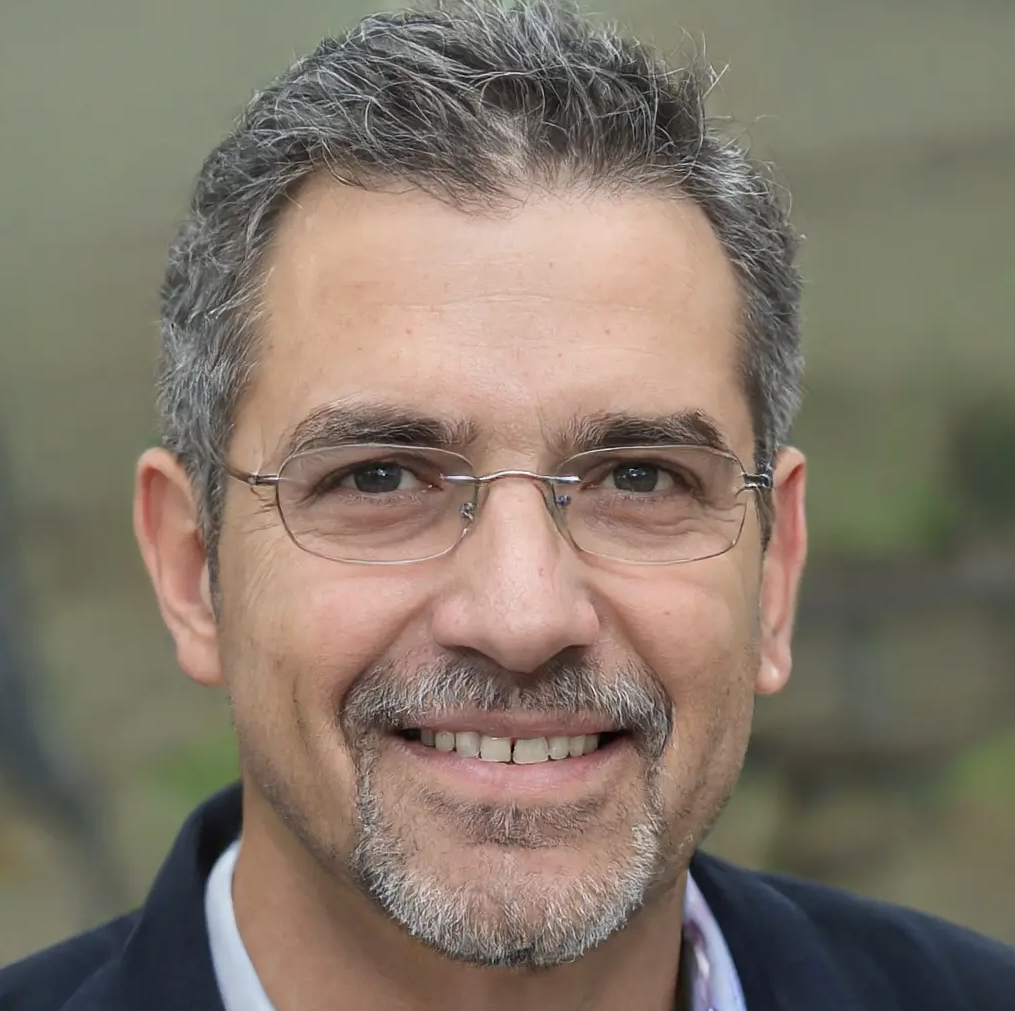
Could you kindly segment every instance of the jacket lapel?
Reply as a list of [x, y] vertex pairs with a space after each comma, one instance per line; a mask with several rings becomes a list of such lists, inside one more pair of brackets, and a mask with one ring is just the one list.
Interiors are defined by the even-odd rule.
[[[210, 954], [204, 906], [205, 884], [217, 858], [241, 831], [241, 793], [238, 783], [214, 796], [192, 814], [181, 831], [155, 881], [134, 928], [119, 958], [98, 974], [67, 1005], [66, 1011], [223, 1011]], [[819, 941], [817, 928], [795, 904], [760, 876], [701, 853], [692, 862], [693, 875], [721, 929], [736, 966], [749, 1011], [795, 1011], [820, 1007], [824, 1011], [861, 1011], [841, 973]]]
[[832, 961], [826, 948], [820, 942], [818, 929], [802, 910], [759, 875], [735, 867], [708, 855], [698, 854], [692, 863], [692, 873], [722, 931], [739, 975], [748, 1011], [796, 1011], [819, 1008], [823, 1011], [862, 1011], [839, 967]]
[[134, 928], [119, 958], [94, 978], [67, 1007], [69, 1011], [223, 1011], [210, 954], [204, 906], [205, 884], [217, 857], [238, 836], [241, 825], [241, 793], [238, 783], [219, 793], [193, 813], [183, 827], [155, 881]]

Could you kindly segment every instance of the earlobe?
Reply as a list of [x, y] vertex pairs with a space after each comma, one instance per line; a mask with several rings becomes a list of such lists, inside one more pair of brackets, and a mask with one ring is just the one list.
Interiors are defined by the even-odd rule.
[[139, 546], [156, 594], [162, 616], [175, 641], [178, 661], [188, 675], [203, 686], [219, 686], [222, 682], [216, 622], [209, 579], [208, 561], [198, 524], [198, 513], [189, 480], [179, 461], [165, 449], [151, 449], [143, 454], [137, 466], [134, 507], [134, 527]]
[[755, 689], [757, 694], [762, 695], [774, 694], [781, 690], [788, 682], [791, 669], [791, 661], [788, 655], [777, 662], [771, 655], [766, 654], [762, 656], [757, 675]]
[[807, 553], [807, 539], [805, 507], [806, 464], [803, 455], [796, 449], [788, 448], [780, 454], [776, 470], [773, 497], [773, 528], [763, 564], [760, 607], [761, 639], [761, 653], [755, 688], [758, 694], [772, 694], [781, 690], [789, 680], [792, 663], [792, 640], [799, 588]]

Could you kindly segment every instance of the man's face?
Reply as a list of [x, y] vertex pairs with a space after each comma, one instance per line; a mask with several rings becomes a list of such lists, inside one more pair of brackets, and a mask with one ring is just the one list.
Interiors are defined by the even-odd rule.
[[[765, 646], [762, 537], [752, 501], [739, 544], [718, 557], [676, 565], [641, 566], [583, 555], [560, 535], [537, 483], [507, 478], [487, 488], [477, 520], [451, 554], [415, 564], [366, 566], [332, 561], [300, 550], [280, 523], [270, 496], [230, 483], [219, 550], [218, 656], [233, 704], [247, 788], [246, 835], [283, 828], [338, 882], [352, 883], [423, 940], [448, 955], [486, 964], [552, 964], [574, 958], [623, 924], [634, 910], [675, 880], [726, 800], [742, 764]], [[700, 411], [751, 471], [753, 431], [737, 368], [738, 296], [733, 273], [707, 221], [691, 203], [653, 197], [541, 196], [504, 215], [468, 216], [419, 193], [365, 193], [320, 180], [304, 190], [281, 224], [266, 283], [263, 354], [237, 418], [229, 462], [244, 470], [272, 472], [283, 462], [283, 444], [313, 414], [429, 418], [469, 433], [468, 444], [454, 447], [482, 474], [505, 469], [552, 473], [581, 422], [613, 415], [649, 419]], [[477, 734], [504, 738], [575, 737], [603, 730], [598, 752], [528, 765], [472, 758]], [[462, 734], [451, 753], [427, 746], [427, 731]]]

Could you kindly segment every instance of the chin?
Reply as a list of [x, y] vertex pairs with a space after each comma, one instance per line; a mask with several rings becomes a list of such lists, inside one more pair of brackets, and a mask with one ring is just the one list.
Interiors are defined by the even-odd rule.
[[[543, 968], [576, 960], [624, 926], [661, 883], [664, 868], [668, 866], [658, 822], [649, 816], [620, 828], [611, 817], [605, 826], [580, 828], [553, 842], [546, 836], [548, 824], [555, 836], [561, 828], [554, 818], [544, 822], [542, 834], [529, 832], [540, 813], [502, 808], [492, 820], [488, 811], [480, 829], [474, 819], [471, 833], [447, 818], [405, 820], [405, 804], [398, 804], [399, 820], [385, 817], [384, 807], [375, 800], [361, 805], [361, 835], [350, 862], [358, 884], [386, 914], [420, 942], [448, 959], [484, 966]], [[502, 826], [527, 829], [507, 836], [528, 840], [522, 846], [488, 837], [498, 817]], [[487, 837], [476, 839], [477, 830]]]

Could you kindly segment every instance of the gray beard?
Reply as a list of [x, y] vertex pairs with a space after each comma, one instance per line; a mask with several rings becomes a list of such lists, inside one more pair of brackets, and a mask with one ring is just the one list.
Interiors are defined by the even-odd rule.
[[[409, 687], [388, 668], [371, 670], [351, 694], [343, 718], [349, 741], [356, 741], [358, 836], [346, 866], [361, 889], [416, 939], [447, 958], [482, 966], [543, 968], [574, 961], [626, 924], [668, 874], [672, 863], [654, 770], [673, 727], [668, 701], [646, 671], [627, 670], [608, 680], [591, 663], [556, 661], [539, 677], [519, 682], [468, 663], [446, 663], [417, 671]], [[372, 727], [417, 725], [424, 715], [466, 704], [482, 710], [590, 711], [604, 714], [635, 733], [646, 768], [643, 795], [613, 809], [618, 829], [584, 871], [552, 881], [512, 866], [510, 849], [575, 848], [586, 824], [603, 833], [598, 819], [608, 799], [536, 808], [505, 804], [462, 804], [425, 789], [411, 799], [459, 845], [492, 848], [494, 874], [475, 874], [463, 882], [450, 881], [445, 868], [428, 865], [415, 846], [411, 827], [390, 812], [375, 784], [376, 740]]]
[[[351, 852], [324, 851], [272, 776], [256, 776], [267, 799], [323, 867], [346, 878], [415, 939], [446, 958], [486, 967], [541, 969], [575, 961], [623, 927], [641, 907], [672, 887], [692, 854], [695, 839], [673, 836], [690, 812], [679, 810], [666, 819], [658, 786], [659, 761], [673, 730], [669, 701], [646, 673], [630, 669], [607, 681], [591, 665], [559, 663], [523, 687], [464, 663], [420, 669], [408, 685], [389, 668], [373, 668], [352, 690], [341, 718], [356, 772], [356, 817]], [[426, 715], [465, 704], [484, 710], [592, 711], [634, 731], [631, 737], [643, 760], [642, 788], [625, 798], [610, 797], [541, 807], [462, 803], [422, 787], [387, 804], [376, 777], [383, 727], [420, 725]], [[439, 826], [458, 847], [487, 847], [491, 853], [491, 873], [476, 873], [456, 882], [444, 862], [429, 862], [413, 835], [419, 830], [405, 814], [415, 808], [423, 816], [424, 832]], [[524, 870], [516, 851], [542, 849], [564, 853], [580, 846], [587, 825], [599, 842], [583, 870], [556, 876]]]
[[675, 882], [683, 855], [670, 854], [659, 794], [648, 775], [641, 812], [621, 810], [621, 830], [609, 840], [609, 852], [591, 861], [588, 870], [554, 881], [510, 869], [509, 847], [526, 850], [577, 845], [586, 823], [593, 824], [607, 800], [535, 808], [506, 804], [475, 805], [454, 802], [428, 791], [418, 797], [434, 824], [443, 826], [462, 845], [502, 847], [497, 873], [473, 875], [467, 882], [449, 882], [443, 869], [427, 865], [405, 828], [390, 817], [374, 784], [375, 751], [360, 753], [357, 783], [358, 838], [346, 865], [351, 876], [391, 919], [403, 926], [413, 937], [444, 957], [480, 966], [508, 968], [547, 968], [576, 960], [624, 926], [650, 897]]

